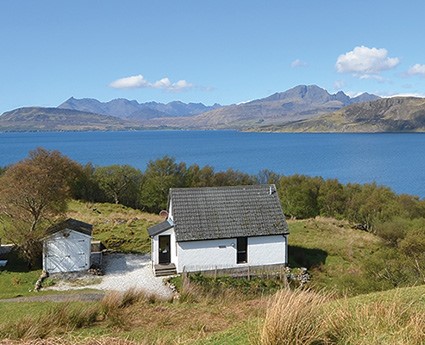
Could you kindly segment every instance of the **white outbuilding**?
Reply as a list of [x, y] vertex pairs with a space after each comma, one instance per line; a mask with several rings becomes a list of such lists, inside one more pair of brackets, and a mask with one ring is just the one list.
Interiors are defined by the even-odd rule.
[[90, 268], [92, 230], [92, 225], [73, 219], [68, 219], [49, 228], [46, 235], [43, 240], [43, 270], [49, 273], [84, 271]]
[[148, 229], [149, 234], [152, 240], [152, 261], [154, 269], [156, 275], [198, 271], [277, 265], [286, 265], [288, 260], [287, 249], [288, 226], [274, 185], [255, 185], [250, 186], [215, 187], [195, 188], [171, 188], [169, 194], [169, 200], [167, 217], [165, 221]]

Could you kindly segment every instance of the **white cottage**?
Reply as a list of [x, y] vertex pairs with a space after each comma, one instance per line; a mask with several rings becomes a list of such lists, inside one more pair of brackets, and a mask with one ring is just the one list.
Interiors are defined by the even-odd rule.
[[92, 230], [92, 225], [73, 219], [68, 219], [60, 223], [49, 228], [46, 236], [43, 240], [43, 269], [49, 273], [70, 272], [88, 270], [90, 265]]
[[156, 275], [206, 270], [236, 268], [246, 266], [287, 265], [287, 244], [288, 228], [276, 190], [275, 185], [256, 185], [254, 186], [243, 186], [196, 188], [171, 188], [169, 194], [168, 216], [165, 221], [148, 229], [149, 234], [152, 240], [152, 262]]

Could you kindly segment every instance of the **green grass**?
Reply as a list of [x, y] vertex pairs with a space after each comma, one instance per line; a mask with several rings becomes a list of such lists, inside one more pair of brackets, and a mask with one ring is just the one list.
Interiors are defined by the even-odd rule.
[[[196, 296], [171, 303], [167, 302], [146, 300], [137, 302], [125, 308], [118, 308], [116, 314], [109, 318], [104, 318], [100, 302], [86, 303], [73, 302], [69, 304], [69, 308], [82, 311], [86, 308], [99, 308], [99, 319], [81, 328], [70, 330], [69, 336], [89, 338], [100, 337], [114, 337], [133, 340], [146, 344], [175, 344], [179, 343], [208, 345], [217, 344], [259, 344], [258, 334], [265, 316], [267, 297], [237, 294], [230, 288], [229, 293], [221, 295], [216, 291], [206, 296]], [[395, 301], [399, 301], [415, 310], [425, 311], [425, 287], [421, 286], [378, 293], [358, 295], [380, 288], [374, 284], [373, 279], [365, 275], [363, 264], [368, 256], [378, 250], [382, 245], [378, 237], [366, 232], [352, 229], [348, 223], [331, 219], [318, 218], [313, 220], [290, 221], [289, 250], [290, 267], [307, 267], [312, 274], [311, 287], [317, 291], [324, 288], [328, 291], [336, 291], [338, 296], [346, 296], [359, 295], [354, 298], [337, 300], [353, 309], [365, 309], [368, 313], [367, 306], [382, 303], [390, 309]], [[103, 242], [108, 248], [126, 252], [145, 253], [150, 251], [150, 240], [147, 234], [147, 228], [162, 221], [161, 217], [113, 204], [97, 204], [72, 201], [69, 205], [68, 216], [93, 224], [94, 228], [94, 238]], [[0, 271], [0, 298], [37, 295], [54, 292], [31, 292], [41, 270], [28, 271], [25, 265], [14, 257], [6, 268]], [[0, 325], [12, 322], [18, 324], [29, 315], [46, 319], [45, 315], [60, 304], [67, 308], [67, 304], [47, 302], [48, 303], [0, 303]], [[62, 330], [58, 329], [49, 336], [61, 335]], [[246, 286], [240, 282], [235, 288], [241, 290]], [[348, 332], [347, 324], [341, 324], [341, 330]], [[353, 319], [361, 319], [363, 314], [353, 315]], [[344, 320], [350, 317], [349, 313], [343, 315]]]
[[146, 229], [164, 220], [163, 218], [156, 215], [147, 213], [120, 205], [105, 203], [89, 203], [77, 201], [69, 201], [67, 216], [73, 218], [89, 223], [93, 225], [93, 236], [95, 240], [100, 240], [109, 249], [131, 253], [150, 253], [150, 240]]
[[289, 250], [289, 266], [294, 267], [306, 266], [312, 275], [312, 285], [320, 289], [325, 288], [329, 290], [336, 291], [341, 294], [353, 295], [375, 291], [380, 288], [370, 278], [365, 276], [364, 263], [366, 259], [383, 245], [378, 237], [368, 232], [352, 229], [347, 222], [324, 218], [318, 218], [300, 221], [289, 221], [290, 234], [288, 238]]
[[244, 345], [256, 342], [258, 337], [257, 331], [259, 327], [263, 321], [261, 318], [252, 318], [238, 324], [238, 326], [234, 327], [222, 332], [220, 332], [204, 339], [194, 341], [192, 345], [220, 345], [225, 344], [240, 345]]
[[356, 296], [349, 299], [349, 303], [354, 307], [364, 304], [371, 303], [375, 302], [386, 303], [396, 300], [404, 304], [409, 305], [414, 309], [425, 312], [425, 285], [418, 286], [401, 288], [379, 292], [377, 292]]
[[29, 295], [34, 288], [35, 283], [41, 274], [41, 269], [29, 270], [27, 266], [18, 256], [13, 250], [8, 255], [3, 257], [8, 258], [8, 262], [6, 266], [0, 268], [0, 298], [10, 298]]

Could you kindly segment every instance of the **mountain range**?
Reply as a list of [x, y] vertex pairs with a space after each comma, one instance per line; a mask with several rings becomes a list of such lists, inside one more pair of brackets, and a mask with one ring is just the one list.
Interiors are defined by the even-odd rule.
[[3, 113], [0, 117], [0, 131], [71, 131], [108, 130], [121, 130], [140, 129], [141, 126], [135, 124], [112, 116], [95, 114], [87, 112], [68, 109], [49, 108], [41, 107], [24, 107]]
[[351, 98], [341, 91], [335, 94], [330, 94], [325, 90], [315, 85], [300, 85], [284, 92], [276, 93], [267, 97], [240, 104], [217, 108], [189, 118], [156, 118], [145, 122], [146, 126], [158, 127], [158, 126], [175, 128], [210, 129], [241, 129], [254, 128], [261, 126], [286, 123], [288, 122], [310, 118], [335, 111], [352, 104], [379, 99], [378, 96], [365, 93], [357, 97]]
[[304, 120], [292, 122], [276, 126], [269, 127], [265, 126], [258, 130], [293, 132], [425, 132], [425, 99], [414, 97], [392, 97], [351, 105], [329, 114]]
[[154, 118], [169, 117], [182, 117], [195, 115], [215, 109], [222, 107], [217, 103], [212, 106], [206, 106], [201, 103], [185, 103], [178, 101], [170, 102], [166, 104], [154, 102], [139, 103], [135, 100], [130, 101], [122, 98], [112, 100], [108, 102], [101, 102], [95, 99], [88, 98], [78, 99], [71, 97], [57, 107], [61, 109], [71, 109], [81, 111], [113, 116], [123, 119], [134, 121], [142, 121]]
[[76, 99], [72, 97], [55, 108], [27, 107], [9, 111], [0, 116], [0, 130], [6, 131], [55, 130], [122, 130], [147, 128], [196, 129], [232, 129], [258, 131], [366, 132], [405, 131], [425, 131], [425, 98], [381, 98], [375, 95], [364, 93], [356, 97], [350, 97], [341, 91], [332, 95], [316, 85], [299, 85], [289, 90], [244, 103], [225, 106], [217, 104], [207, 106], [201, 103], [185, 103], [178, 101], [165, 104], [154, 102], [139, 103], [135, 100], [117, 99], [105, 103], [91, 98]]

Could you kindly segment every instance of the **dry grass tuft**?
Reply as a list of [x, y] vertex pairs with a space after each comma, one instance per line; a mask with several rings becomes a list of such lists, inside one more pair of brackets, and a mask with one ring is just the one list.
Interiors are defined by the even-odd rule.
[[129, 328], [131, 323], [128, 313], [126, 309], [127, 308], [138, 303], [152, 304], [162, 299], [160, 297], [150, 293], [146, 293], [145, 291], [132, 288], [127, 290], [124, 292], [118, 292], [116, 291], [107, 293], [101, 302], [102, 314], [107, 321], [109, 327], [119, 328], [124, 330]]
[[360, 345], [379, 344], [418, 345], [425, 343], [425, 313], [415, 309], [411, 303], [404, 303], [397, 300], [387, 301], [372, 302], [360, 305], [350, 306], [347, 300], [343, 300], [334, 307], [332, 312], [328, 318], [328, 323], [327, 325], [329, 342], [337, 344], [356, 344]]
[[67, 332], [76, 329], [90, 326], [95, 323], [99, 316], [99, 308], [95, 305], [89, 305], [84, 308], [77, 308], [70, 303], [61, 303], [54, 307], [49, 309], [44, 313], [37, 316], [28, 316], [21, 319], [18, 322], [14, 321], [0, 326], [0, 335], [2, 338], [15, 339], [41, 339], [49, 337], [53, 334]]
[[344, 298], [333, 302], [330, 294], [321, 294], [310, 291], [296, 291], [284, 290], [277, 293], [269, 304], [265, 320], [260, 330], [259, 343], [262, 345], [283, 344], [299, 344], [344, 345], [348, 344], [365, 345], [386, 344], [409, 345], [418, 345], [425, 344], [425, 313], [414, 305], [415, 300], [408, 304], [395, 296], [391, 300], [385, 299], [374, 301], [365, 301], [361, 303]]
[[309, 344], [322, 341], [325, 336], [323, 326], [325, 319], [322, 307], [326, 303], [332, 298], [327, 294], [320, 294], [312, 291], [304, 290], [299, 290], [293, 291], [286, 289], [278, 292], [272, 299], [268, 307], [264, 323], [260, 332], [260, 342], [262, 345], [289, 344]]

